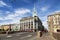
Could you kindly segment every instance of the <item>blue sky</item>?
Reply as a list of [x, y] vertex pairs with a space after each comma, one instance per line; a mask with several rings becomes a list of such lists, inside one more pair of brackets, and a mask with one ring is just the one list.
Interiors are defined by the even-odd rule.
[[36, 4], [36, 8], [38, 17], [40, 18], [43, 24], [46, 28], [48, 28], [47, 23], [47, 16], [53, 13], [53, 12], [60, 11], [60, 0], [0, 0], [0, 25], [4, 24], [15, 23], [19, 23], [19, 20], [23, 17], [33, 16], [32, 15], [33, 10], [34, 6], [34, 2]]

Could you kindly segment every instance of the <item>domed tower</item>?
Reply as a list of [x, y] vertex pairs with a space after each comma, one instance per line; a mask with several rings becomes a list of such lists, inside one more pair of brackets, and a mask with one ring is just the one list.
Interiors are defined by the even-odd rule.
[[33, 31], [39, 31], [37, 30], [43, 31], [44, 29], [44, 28], [41, 21], [38, 16], [37, 13], [36, 8], [36, 4], [34, 3], [33, 15]]
[[35, 3], [34, 4], [33, 15], [33, 31], [36, 31], [38, 28], [38, 22], [35, 22], [39, 20], [38, 19], [36, 8]]
[[33, 15], [33, 17], [38, 15], [37, 14], [35, 3], [34, 4]]

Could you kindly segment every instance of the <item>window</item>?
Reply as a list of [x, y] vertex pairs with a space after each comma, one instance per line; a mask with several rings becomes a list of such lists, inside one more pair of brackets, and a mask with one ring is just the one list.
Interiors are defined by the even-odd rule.
[[33, 22], [31, 22], [31, 29], [33, 29]]
[[30, 22], [28, 22], [29, 24], [29, 30], [30, 28]]

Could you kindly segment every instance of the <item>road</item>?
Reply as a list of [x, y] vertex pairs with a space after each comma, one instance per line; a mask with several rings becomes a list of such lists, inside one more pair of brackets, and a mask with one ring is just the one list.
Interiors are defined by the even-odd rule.
[[0, 36], [0, 40], [28, 40], [34, 37], [35, 35], [36, 37], [36, 32], [22, 32], [18, 33], [11, 34]]
[[[54, 36], [52, 36], [48, 33], [45, 33], [42, 35], [43, 36], [38, 39], [41, 40], [57, 40], [52, 37]], [[37, 40], [37, 39], [36, 38], [36, 40]]]

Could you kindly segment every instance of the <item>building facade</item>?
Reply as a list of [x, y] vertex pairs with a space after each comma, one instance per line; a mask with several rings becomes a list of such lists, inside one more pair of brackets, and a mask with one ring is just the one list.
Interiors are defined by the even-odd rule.
[[9, 29], [9, 32], [11, 28], [10, 25], [6, 24], [8, 25], [1, 25], [1, 31], [8, 31]]
[[11, 31], [20, 31], [20, 24], [10, 24], [11, 28]]
[[41, 21], [37, 15], [37, 13], [35, 8], [34, 6], [34, 10], [32, 14], [34, 15], [30, 17], [25, 17], [20, 20], [20, 30], [23, 31], [34, 31], [41, 30], [41, 32], [44, 28]]
[[49, 15], [48, 18], [48, 23], [49, 31], [53, 32], [57, 32], [60, 31], [60, 12], [55, 12], [55, 14]]
[[42, 32], [43, 28], [42, 23], [38, 17], [36, 16], [32, 17], [22, 18], [20, 21], [20, 30], [23, 31], [34, 31], [41, 30]]
[[1, 31], [20, 31], [20, 24], [7, 24], [5, 25], [1, 25], [0, 28]]

